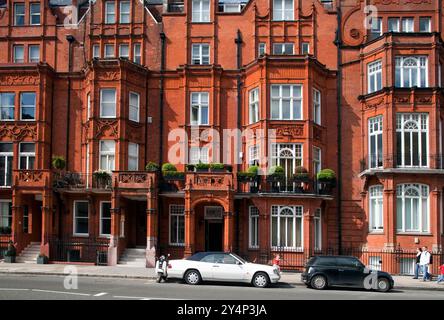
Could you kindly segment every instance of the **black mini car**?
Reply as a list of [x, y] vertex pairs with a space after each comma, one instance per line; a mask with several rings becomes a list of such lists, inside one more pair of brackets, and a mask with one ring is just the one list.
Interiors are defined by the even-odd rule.
[[302, 281], [308, 286], [315, 289], [321, 290], [331, 286], [362, 288], [384, 292], [391, 290], [394, 286], [394, 281], [390, 274], [386, 272], [370, 270], [365, 267], [360, 260], [355, 257], [343, 256], [317, 256], [309, 259], [305, 266], [305, 270], [301, 277]]

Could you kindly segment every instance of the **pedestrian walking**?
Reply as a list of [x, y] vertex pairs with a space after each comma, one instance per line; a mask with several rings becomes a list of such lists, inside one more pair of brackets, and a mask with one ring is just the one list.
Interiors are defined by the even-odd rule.
[[415, 267], [414, 275], [413, 279], [418, 279], [419, 277], [420, 267], [421, 269], [420, 263], [420, 259], [422, 252], [422, 248], [417, 248], [416, 258]]
[[444, 264], [440, 266], [440, 274], [437, 280], [437, 283], [444, 282]]
[[422, 248], [422, 252], [420, 256], [420, 265], [422, 269], [423, 273], [423, 281], [431, 280], [430, 279], [430, 274], [428, 273], [429, 265], [431, 261], [431, 255], [429, 251], [428, 253], [428, 249], [426, 245]]

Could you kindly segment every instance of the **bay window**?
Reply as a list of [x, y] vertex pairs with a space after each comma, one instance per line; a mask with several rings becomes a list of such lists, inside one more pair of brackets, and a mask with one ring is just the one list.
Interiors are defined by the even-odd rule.
[[35, 144], [26, 142], [27, 143], [20, 143], [19, 146], [19, 169], [26, 170], [32, 170], [34, 169], [35, 159]]
[[184, 209], [185, 209], [183, 205], [170, 205], [169, 212], [170, 210], [170, 235], [169, 239], [170, 245], [183, 246], [185, 243], [185, 213]]
[[100, 92], [100, 117], [103, 118], [115, 118], [116, 116], [116, 89], [101, 89]]
[[320, 172], [322, 167], [321, 156], [321, 149], [317, 147], [313, 147], [313, 171], [315, 176]]
[[302, 85], [271, 85], [271, 120], [302, 120]]
[[315, 89], [313, 89], [313, 120], [315, 124], [321, 125], [321, 94], [319, 90]]
[[7, 187], [11, 186], [12, 178], [13, 151], [13, 144], [8, 142], [6, 143], [0, 143], [0, 187]]
[[141, 45], [140, 43], [139, 43], [134, 44], [133, 52], [134, 50], [133, 62], [137, 64], [141, 64]]
[[373, 186], [369, 188], [369, 232], [383, 232], [383, 186], [378, 184], [377, 186]]
[[427, 33], [431, 32], [431, 18], [429, 17], [420, 17], [419, 20], [419, 24], [420, 30], [418, 31]]
[[373, 62], [368, 64], [368, 93], [372, 93], [378, 91], [382, 89], [382, 62], [380, 59], [379, 61]]
[[383, 167], [383, 116], [379, 116], [368, 119], [369, 133], [369, 168], [379, 168]]
[[252, 145], [254, 146], [250, 146], [249, 149], [248, 162], [250, 166], [258, 166], [260, 162], [260, 149], [259, 145]]
[[87, 236], [89, 233], [89, 205], [88, 201], [74, 201], [73, 228], [73, 234], [79, 236]]
[[388, 31], [391, 32], [400, 32], [400, 19], [398, 18], [388, 18]]
[[192, 0], [192, 22], [209, 22], [210, 20], [210, 0]]
[[255, 88], [249, 92], [249, 123], [251, 124], [256, 122], [259, 121], [259, 88]]
[[303, 206], [279, 206], [275, 205], [271, 207], [271, 245], [275, 248], [279, 247], [281, 248], [302, 249], [303, 243]]
[[10, 120], [14, 120], [15, 116], [14, 114], [15, 112], [15, 94], [13, 93], [0, 93], [0, 119], [1, 121]]
[[250, 206], [249, 209], [249, 248], [254, 249], [260, 248], [259, 247], [259, 232], [258, 234], [259, 226], [259, 212], [258, 208], [254, 206]]
[[413, 87], [428, 87], [428, 58], [425, 56], [399, 56], [395, 58], [395, 87], [404, 87], [408, 88]]
[[209, 125], [209, 93], [205, 92], [192, 92], [191, 95], [191, 125]]
[[127, 44], [120, 44], [119, 47], [119, 57], [122, 58], [129, 59], [129, 45]]
[[24, 92], [20, 94], [20, 108], [21, 120], [35, 120], [36, 106], [36, 96], [35, 92]]
[[105, 58], [113, 58], [115, 57], [114, 46], [113, 44], [105, 44], [104, 50], [105, 52]]
[[370, 38], [373, 39], [378, 37], [382, 35], [383, 34], [382, 29], [382, 18], [372, 18], [371, 21], [370, 34]]
[[273, 0], [273, 20], [278, 21], [289, 21], [294, 20], [294, 1], [292, 0]]
[[302, 144], [272, 144], [271, 149], [271, 160], [272, 166], [281, 166], [284, 170], [285, 175], [285, 179], [284, 183], [281, 183], [280, 188], [282, 192], [289, 192], [293, 190], [294, 186], [292, 179], [296, 167], [302, 166], [303, 155], [302, 154]]
[[414, 32], [414, 18], [403, 18], [402, 21], [402, 32], [409, 33]]
[[139, 154], [139, 145], [135, 143], [131, 143], [131, 141], [128, 145], [128, 171], [136, 171], [138, 170]]
[[110, 172], [114, 170], [115, 170], [115, 141], [113, 140], [102, 140], [99, 144], [99, 169], [105, 171]]
[[429, 232], [429, 188], [427, 185], [417, 184], [399, 184], [396, 189], [397, 200], [396, 204], [397, 210], [397, 232], [416, 232], [418, 233]]
[[293, 55], [294, 53], [294, 44], [292, 43], [274, 43], [273, 46], [273, 54], [278, 55]]
[[134, 92], [130, 92], [129, 97], [129, 120], [136, 122], [139, 122], [140, 99], [140, 95], [139, 94]]
[[400, 167], [428, 167], [428, 114], [418, 113], [398, 113], [396, 116], [396, 135], [397, 139], [396, 143], [397, 147], [397, 165]]
[[208, 44], [192, 44], [192, 64], [195, 65], [209, 65], [210, 63], [210, 45]]

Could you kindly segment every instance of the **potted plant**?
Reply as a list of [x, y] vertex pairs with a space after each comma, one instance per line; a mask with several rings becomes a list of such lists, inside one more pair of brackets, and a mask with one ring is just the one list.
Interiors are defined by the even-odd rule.
[[16, 259], [16, 249], [11, 239], [8, 244], [8, 246], [7, 250], [5, 254], [4, 261], [6, 263], [15, 263]]
[[193, 164], [186, 164], [186, 171], [190, 172], [194, 172], [195, 170], [195, 165]]
[[173, 180], [171, 181], [178, 180], [184, 180], [185, 176], [184, 172], [178, 172], [176, 167], [174, 165], [169, 163], [166, 163], [162, 165], [162, 175], [165, 180]]
[[66, 161], [63, 156], [53, 156], [52, 160], [52, 164], [53, 168], [57, 169], [58, 170], [62, 170], [64, 169], [66, 165]]
[[165, 171], [169, 172], [173, 171], [177, 171], [176, 167], [173, 164], [169, 163], [164, 163], [162, 166], [162, 172], [166, 172]]
[[213, 163], [211, 164], [210, 165], [210, 170], [213, 172], [223, 172], [225, 171], [225, 167], [224, 164], [220, 163]]
[[210, 165], [205, 163], [199, 162], [199, 163], [195, 165], [196, 172], [208, 172], [208, 170], [210, 167]]
[[37, 264], [48, 264], [48, 262], [49, 258], [47, 256], [42, 253], [40, 253], [37, 257]]
[[111, 175], [106, 171], [102, 170], [98, 170], [93, 173], [93, 177], [97, 182], [97, 186], [100, 188], [108, 188], [110, 185], [111, 179]]
[[146, 171], [151, 172], [157, 172], [159, 169], [159, 165], [157, 163], [153, 162], [149, 162], [148, 164], [147, 162], [146, 168], [145, 166]]
[[275, 166], [271, 167], [267, 176], [267, 182], [271, 182], [271, 186], [272, 192], [276, 192], [276, 193], [280, 192], [280, 185], [285, 179], [285, 172], [282, 166]]
[[293, 180], [296, 182], [309, 182], [309, 177], [308, 172], [306, 168], [301, 166], [299, 166], [295, 168], [295, 172], [293, 176]]
[[247, 171], [242, 171], [237, 173], [237, 178], [239, 182], [252, 182], [256, 181], [258, 173], [259, 167], [257, 166], [250, 166]]
[[317, 180], [320, 184], [321, 188], [320, 192], [325, 193], [330, 193], [332, 188], [336, 186], [336, 176], [335, 172], [331, 169], [322, 169], [317, 175]]

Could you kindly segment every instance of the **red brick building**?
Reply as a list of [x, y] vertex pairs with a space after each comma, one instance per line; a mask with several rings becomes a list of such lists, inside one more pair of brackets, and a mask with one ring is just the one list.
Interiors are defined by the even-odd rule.
[[[396, 254], [404, 261], [393, 272], [411, 272], [412, 256], [399, 256], [399, 249], [408, 250], [425, 245], [439, 254], [443, 239], [443, 187], [441, 91], [442, 9], [438, 1], [424, 0], [325, 1], [315, 0], [224, 0], [160, 1], [2, 0], [0, 6], [0, 231], [3, 244], [11, 238], [24, 257], [36, 247], [53, 262], [70, 261], [116, 264], [136, 253], [130, 248], [141, 248], [143, 264], [151, 266], [159, 251], [181, 257], [203, 250], [230, 250], [256, 261], [268, 261], [276, 254], [281, 254], [287, 268], [299, 268], [309, 255], [325, 252], [357, 252], [369, 265], [381, 260], [382, 254]], [[330, 187], [315, 178], [326, 167], [336, 172], [336, 186]], [[147, 163], [175, 163], [176, 174], [144, 169]], [[283, 177], [268, 174], [275, 165], [283, 168]], [[260, 169], [257, 177], [243, 173], [256, 164]], [[65, 166], [54, 165], [53, 159], [63, 157]]]

